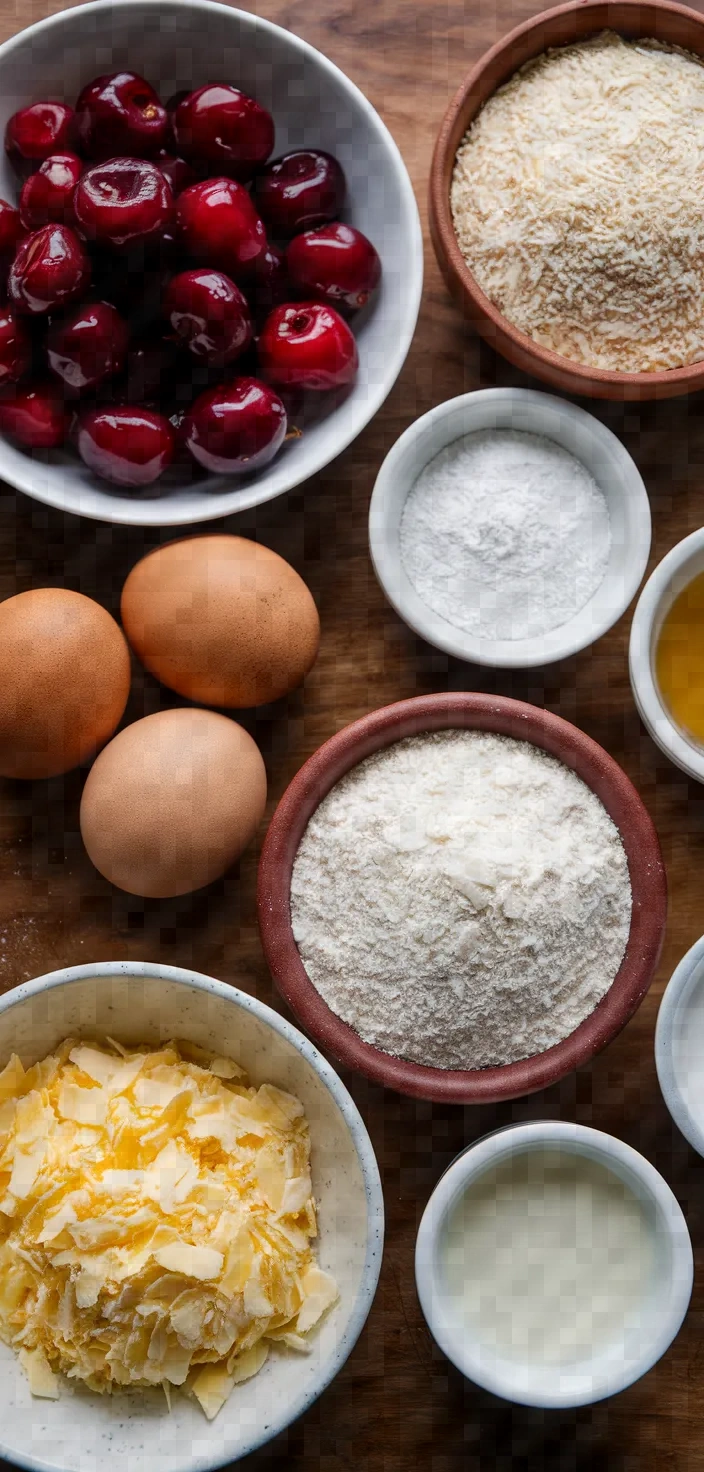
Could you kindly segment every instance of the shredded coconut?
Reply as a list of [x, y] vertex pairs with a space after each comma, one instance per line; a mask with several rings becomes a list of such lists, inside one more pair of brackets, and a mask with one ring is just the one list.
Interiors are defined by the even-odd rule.
[[527, 1058], [566, 1038], [594, 1009], [618, 972], [630, 931], [631, 893], [627, 862], [618, 832], [596, 795], [563, 764], [525, 741], [483, 733], [457, 730], [408, 738], [366, 759], [339, 781], [318, 807], [304, 834], [294, 863], [291, 891], [292, 928], [307, 974], [330, 1007], [367, 1041], [389, 1053], [441, 1068], [480, 1068]]
[[537, 342], [572, 360], [609, 370], [654, 371], [682, 366], [704, 358], [704, 67], [697, 56], [650, 41], [628, 42], [609, 31], [590, 40], [546, 53], [523, 68], [488, 100], [458, 149], [451, 191], [454, 224], [462, 253], [482, 289], [511, 322]]
[[493, 640], [536, 637], [567, 622], [584, 607], [603, 581], [611, 548], [610, 518], [604, 496], [585, 466], [565, 449], [546, 437], [510, 430], [489, 430], [472, 433], [448, 446], [429, 462], [410, 491], [400, 524], [401, 563], [421, 599], [437, 614], [465, 633]]

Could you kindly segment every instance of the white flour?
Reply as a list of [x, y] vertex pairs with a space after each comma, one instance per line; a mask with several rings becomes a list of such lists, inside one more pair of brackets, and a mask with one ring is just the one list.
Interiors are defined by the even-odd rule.
[[294, 935], [309, 976], [330, 1007], [366, 1040], [390, 1053], [441, 1068], [479, 1068], [529, 1057], [568, 1036], [604, 996], [621, 963], [630, 927], [631, 893], [626, 857], [617, 830], [596, 796], [564, 765], [526, 742], [475, 732], [452, 731], [406, 739], [369, 758], [342, 779], [321, 803], [303, 835], [292, 872], [291, 909]]
[[402, 563], [420, 598], [437, 614], [465, 633], [494, 640], [535, 637], [562, 625], [584, 607], [603, 581], [611, 549], [610, 517], [604, 496], [585, 466], [561, 446], [546, 437], [510, 430], [488, 430], [471, 433], [447, 447], [430, 461], [410, 491], [401, 519], [400, 542]]

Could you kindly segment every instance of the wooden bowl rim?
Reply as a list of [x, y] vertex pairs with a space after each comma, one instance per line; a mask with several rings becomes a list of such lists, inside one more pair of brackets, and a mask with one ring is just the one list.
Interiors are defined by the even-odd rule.
[[[415, 697], [376, 710], [340, 730], [310, 757], [289, 784], [275, 811], [262, 850], [258, 879], [258, 919], [264, 953], [276, 986], [298, 1020], [318, 1044], [344, 1064], [380, 1084], [404, 1094], [443, 1102], [484, 1104], [517, 1097], [548, 1087], [587, 1061], [616, 1036], [640, 1005], [652, 980], [662, 946], [668, 905], [665, 872], [656, 831], [639, 795], [621, 767], [594, 740], [560, 716], [518, 700], [481, 693], [463, 692]], [[307, 975], [293, 936], [290, 913], [290, 882], [295, 855], [311, 815], [338, 780], [364, 758], [406, 736], [452, 728], [476, 729], [526, 740], [559, 758], [596, 793], [619, 830], [627, 857], [633, 898], [629, 939], [621, 966], [604, 998], [572, 1034], [543, 1053], [510, 1064], [479, 1070], [444, 1070], [394, 1057], [366, 1042], [329, 1008]]]
[[[440, 268], [448, 281], [478, 315], [477, 330], [491, 342], [496, 334], [509, 340], [521, 361], [528, 359], [536, 376], [575, 392], [598, 397], [598, 388], [603, 388], [605, 396], [619, 396], [619, 391], [634, 390], [641, 399], [656, 396], [659, 389], [682, 394], [704, 388], [704, 360], [675, 369], [631, 373], [590, 367], [556, 353], [538, 343], [514, 326], [484, 293], [464, 260], [455, 234], [450, 204], [450, 182], [457, 145], [452, 138], [458, 120], [468, 108], [469, 100], [487, 70], [505, 55], [508, 61], [518, 40], [555, 28], [564, 17], [590, 17], [595, 13], [614, 12], [608, 26], [619, 32], [618, 11], [633, 16], [634, 34], [647, 35], [649, 14], [689, 21], [702, 36], [701, 56], [704, 61], [704, 15], [673, 0], [570, 0], [566, 3], [544, 11], [513, 28], [480, 58], [456, 91], [444, 115], [434, 147], [429, 180], [429, 201], [431, 237]], [[508, 65], [489, 95], [493, 95], [525, 62]], [[549, 47], [571, 44], [569, 39], [553, 40], [546, 34], [534, 53], [535, 57]], [[604, 24], [581, 25], [573, 42], [604, 28]], [[463, 132], [485, 104], [488, 97], [463, 121]], [[657, 38], [668, 42], [664, 34]]]

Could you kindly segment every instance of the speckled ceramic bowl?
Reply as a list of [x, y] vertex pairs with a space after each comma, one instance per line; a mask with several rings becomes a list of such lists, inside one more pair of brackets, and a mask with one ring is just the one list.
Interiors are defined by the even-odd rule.
[[[291, 438], [269, 465], [247, 476], [211, 474], [193, 482], [177, 465], [158, 483], [137, 494], [100, 480], [68, 449], [31, 456], [0, 437], [0, 478], [47, 505], [97, 520], [131, 525], [184, 526], [227, 516], [264, 503], [307, 481], [340, 454], [362, 431], [383, 404], [404, 364], [416, 326], [423, 284], [423, 249], [419, 214], [408, 172], [395, 141], [369, 101], [338, 67], [294, 32], [298, 18], [290, 12], [291, 30], [274, 24], [252, 6], [243, 9], [209, 0], [98, 0], [39, 18], [42, 7], [18, 6], [6, 26], [36, 22], [0, 46], [0, 129], [15, 110], [43, 96], [73, 102], [81, 88], [97, 74], [130, 68], [145, 76], [165, 98], [213, 79], [230, 80], [270, 109], [275, 116], [277, 156], [291, 148], [322, 147], [338, 156], [349, 183], [344, 218], [370, 236], [381, 256], [384, 275], [374, 299], [354, 323], [361, 365], [355, 383], [344, 393], [321, 396], [320, 408], [299, 438]], [[11, 167], [0, 148], [0, 196], [14, 202], [18, 191]]]
[[[336, 734], [313, 755], [291, 782], [273, 817], [262, 852], [259, 874], [259, 923], [265, 954], [278, 988], [305, 1029], [336, 1058], [375, 1081], [405, 1094], [447, 1102], [485, 1104], [529, 1094], [553, 1084], [598, 1053], [622, 1028], [643, 1000], [654, 974], [663, 938], [667, 908], [665, 875], [657, 835], [641, 799], [625, 773], [601, 747], [572, 724], [547, 711], [519, 701], [477, 693], [455, 693], [419, 697], [376, 710]], [[411, 735], [453, 728], [475, 729], [525, 740], [560, 759], [596, 793], [619, 830], [627, 857], [633, 897], [629, 939], [620, 969], [598, 1007], [563, 1041], [540, 1054], [511, 1064], [478, 1070], [445, 1070], [393, 1056], [366, 1042], [327, 1006], [306, 972], [290, 926], [290, 883], [296, 852], [308, 822], [320, 802], [343, 775], [369, 755]]]
[[377, 1285], [383, 1245], [383, 1199], [377, 1165], [367, 1131], [348, 1092], [315, 1047], [275, 1012], [241, 991], [199, 973], [157, 964], [120, 962], [77, 966], [33, 980], [0, 998], [0, 1067], [15, 1050], [26, 1063], [44, 1057], [63, 1037], [109, 1035], [128, 1045], [181, 1037], [241, 1061], [254, 1083], [273, 1081], [301, 1098], [310, 1124], [314, 1194], [319, 1208], [319, 1261], [337, 1278], [341, 1298], [312, 1338], [310, 1355], [272, 1354], [258, 1376], [236, 1388], [215, 1420], [208, 1423], [197, 1405], [177, 1395], [169, 1414], [161, 1391], [104, 1397], [63, 1387], [59, 1401], [34, 1400], [12, 1350], [0, 1345], [0, 1456], [34, 1472], [204, 1472], [243, 1457], [285, 1429], [320, 1395], [346, 1360], [366, 1320]]

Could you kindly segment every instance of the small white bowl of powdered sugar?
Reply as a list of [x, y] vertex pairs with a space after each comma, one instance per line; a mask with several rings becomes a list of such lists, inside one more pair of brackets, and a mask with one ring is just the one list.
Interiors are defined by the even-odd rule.
[[259, 882], [259, 920], [264, 950], [277, 985], [305, 1029], [339, 1060], [399, 1092], [451, 1102], [493, 1102], [545, 1088], [588, 1060], [620, 1030], [644, 997], [656, 965], [666, 920], [665, 880], [657, 837], [643, 803], [623, 771], [595, 742], [559, 716], [518, 701], [476, 693], [422, 696], [372, 712], [336, 734], [310, 758], [292, 781], [274, 814], [262, 853]]
[[369, 516], [370, 548], [376, 574], [392, 606], [418, 635], [447, 653], [479, 664], [510, 668], [538, 666], [566, 658], [593, 643], [619, 620], [638, 590], [646, 568], [652, 537], [648, 496], [637, 466], [616, 436], [591, 414], [558, 397], [530, 390], [499, 388], [473, 392], [443, 403], [413, 423], [390, 450], [376, 479]]

